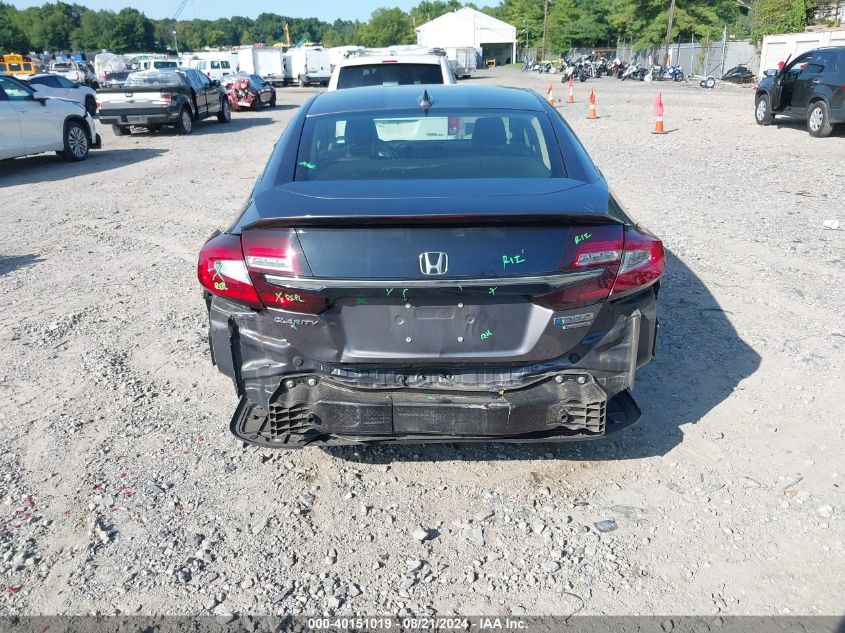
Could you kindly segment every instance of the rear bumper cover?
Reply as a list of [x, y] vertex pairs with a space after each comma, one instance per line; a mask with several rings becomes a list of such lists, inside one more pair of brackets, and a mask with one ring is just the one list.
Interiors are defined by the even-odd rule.
[[[294, 447], [303, 445], [390, 441], [410, 442], [491, 440], [502, 441], [556, 441], [602, 437], [632, 425], [640, 414], [630, 395], [636, 370], [650, 361], [654, 353], [656, 330], [656, 287], [619, 300], [569, 312], [595, 311], [595, 317], [588, 327], [567, 325], [568, 312], [548, 313], [543, 336], [532, 353], [547, 353], [564, 340], [559, 356], [546, 360], [530, 357], [430, 358], [383, 358], [366, 363], [346, 357], [340, 328], [319, 330], [326, 318], [290, 314], [279, 321], [279, 311], [252, 311], [217, 297], [208, 296], [212, 355], [220, 371], [232, 378], [241, 401], [232, 423], [232, 432], [245, 441], [271, 446]], [[333, 363], [313, 359], [331, 349], [338, 357]], [[383, 333], [385, 350], [394, 334]]]

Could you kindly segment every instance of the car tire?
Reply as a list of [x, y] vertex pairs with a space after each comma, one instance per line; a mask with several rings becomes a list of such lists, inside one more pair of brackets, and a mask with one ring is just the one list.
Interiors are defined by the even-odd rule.
[[307, 86], [302, 76], [301, 75], [298, 79], [298, 84], [300, 88], [303, 88]]
[[269, 103], [269, 107], [271, 108], [275, 108], [277, 99], [276, 97], [275, 88], [274, 91], [272, 95]]
[[229, 123], [231, 120], [231, 110], [230, 105], [227, 98], [223, 98], [220, 105], [221, 107], [220, 111], [217, 116], [218, 121], [221, 123]]
[[261, 105], [260, 96], [256, 95], [254, 99], [251, 104], [250, 109], [253, 111], [258, 111], [261, 109]]
[[89, 114], [93, 117], [96, 115], [97, 106], [95, 97], [89, 95], [85, 99], [84, 107]]
[[114, 124], [112, 125], [113, 133], [117, 136], [122, 136], [129, 135], [131, 132], [129, 126], [122, 126]]
[[766, 126], [771, 125], [774, 120], [774, 117], [771, 111], [770, 99], [769, 95], [764, 93], [758, 96], [755, 102], [755, 119], [758, 125]]
[[704, 81], [703, 84], [705, 88], [711, 89], [715, 87], [716, 82], [715, 78], [711, 77], [707, 77]]
[[71, 121], [65, 124], [64, 131], [64, 148], [61, 154], [65, 160], [72, 162], [78, 162], [86, 159], [90, 149], [90, 139], [87, 130], [83, 124], [77, 121]]
[[817, 101], [810, 104], [807, 119], [807, 130], [812, 137], [822, 138], [829, 136], [833, 130], [833, 126], [829, 120], [827, 104], [823, 101]]
[[176, 126], [177, 134], [182, 135], [190, 135], [193, 130], [193, 120], [191, 111], [188, 106], [183, 106], [180, 111]]

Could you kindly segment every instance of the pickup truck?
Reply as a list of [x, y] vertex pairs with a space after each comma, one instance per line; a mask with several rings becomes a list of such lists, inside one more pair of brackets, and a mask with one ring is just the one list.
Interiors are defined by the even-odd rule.
[[155, 132], [166, 124], [175, 126], [179, 134], [191, 134], [195, 122], [215, 115], [220, 123], [228, 123], [231, 118], [230, 106], [225, 92], [216, 81], [210, 79], [196, 69], [173, 69], [140, 71], [131, 73], [122, 87], [101, 89], [98, 93], [98, 110], [102, 124], [111, 124], [114, 132], [118, 136], [129, 134], [132, 127], [142, 127]]

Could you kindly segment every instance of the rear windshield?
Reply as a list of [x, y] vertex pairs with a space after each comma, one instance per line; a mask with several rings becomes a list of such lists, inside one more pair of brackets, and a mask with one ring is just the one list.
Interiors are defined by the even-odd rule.
[[14, 72], [17, 71], [21, 71], [21, 65], [17, 63], [10, 63], [9, 66], [9, 70]]
[[378, 64], [347, 66], [340, 69], [338, 80], [338, 89], [342, 89], [366, 86], [376, 86], [385, 85], [389, 86], [400, 85], [443, 84], [442, 70], [439, 64], [409, 63], [376, 63]]
[[411, 112], [366, 114], [356, 113], [311, 117], [306, 120], [298, 151], [295, 181], [424, 179], [533, 178], [563, 177], [563, 168], [558, 147], [547, 117], [543, 112], [486, 110], [480, 111], [459, 110], [425, 114], [418, 110]]
[[177, 62], [173, 61], [154, 61], [151, 66], [156, 69], [167, 69], [172, 68], [174, 69], [178, 67]]
[[148, 71], [146, 72], [136, 72], [132, 73], [126, 78], [125, 87], [138, 86], [138, 87], [151, 86], [176, 86], [182, 84], [178, 73], [172, 72], [164, 72]]

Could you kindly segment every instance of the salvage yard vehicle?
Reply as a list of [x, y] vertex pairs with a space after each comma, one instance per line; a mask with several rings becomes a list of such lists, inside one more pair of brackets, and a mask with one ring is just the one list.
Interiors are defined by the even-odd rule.
[[101, 144], [94, 120], [81, 104], [67, 100], [47, 97], [23, 82], [6, 75], [0, 75], [0, 160], [53, 151], [68, 161], [80, 161], [86, 159], [90, 149], [100, 148]]
[[250, 47], [238, 48], [238, 66], [240, 71], [259, 76], [275, 85], [283, 86], [285, 82], [285, 72], [284, 53], [280, 48], [272, 47]]
[[440, 54], [399, 53], [377, 54], [366, 50], [357, 55], [348, 57], [336, 65], [328, 85], [328, 91], [367, 86], [381, 86], [455, 84], [456, 78], [448, 58]]
[[792, 61], [785, 64], [781, 70], [774, 75], [764, 77], [757, 86], [755, 100], [755, 120], [760, 125], [769, 125], [773, 123], [777, 114], [805, 121], [809, 135], [816, 137], [827, 137], [832, 133], [834, 124], [845, 124], [845, 47], [827, 47], [813, 50], [800, 55]]
[[222, 81], [224, 77], [233, 74], [235, 70], [228, 59], [197, 59], [190, 62], [190, 67], [195, 68], [213, 80]]
[[65, 61], [54, 61], [49, 64], [49, 73], [62, 76], [66, 79], [80, 85], [84, 85], [89, 86], [96, 90], [99, 86], [93, 68], [85, 62], [70, 60]]
[[93, 117], [97, 111], [96, 91], [88, 86], [81, 86], [60, 75], [50, 74], [38, 74], [26, 79], [27, 83], [39, 92], [47, 96], [68, 99], [82, 104]]
[[[273, 447], [382, 442], [474, 441], [555, 441], [600, 438], [631, 426], [641, 415], [630, 393], [636, 371], [651, 360], [655, 346], [657, 293], [666, 262], [662, 242], [627, 215], [561, 115], [533, 90], [461, 85], [378, 87], [320, 93], [308, 100], [286, 127], [238, 219], [226, 232], [213, 235], [200, 250], [197, 271], [209, 314], [212, 361], [232, 380], [240, 400], [231, 423], [231, 431], [244, 442]], [[429, 136], [423, 120], [442, 119], [447, 136]]]
[[301, 87], [318, 84], [327, 86], [332, 75], [330, 57], [328, 51], [319, 45], [305, 45], [289, 49], [284, 55], [283, 59], [284, 67], [284, 82], [289, 84], [296, 83]]
[[240, 72], [226, 78], [224, 85], [232, 110], [248, 109], [257, 110], [266, 105], [272, 108], [276, 106], [276, 90], [274, 86], [257, 75]]
[[196, 121], [215, 115], [220, 123], [228, 123], [231, 118], [230, 104], [223, 88], [196, 69], [167, 69], [132, 72], [122, 87], [103, 89], [98, 92], [99, 114], [101, 122], [112, 125], [114, 133], [119, 136], [129, 134], [132, 127], [142, 127], [155, 132], [165, 125], [174, 125], [179, 134], [191, 134]]
[[42, 65], [40, 60], [31, 58], [30, 56], [14, 54], [8, 54], [4, 55], [0, 55], [0, 73], [6, 73], [17, 76], [24, 77], [40, 72]]

